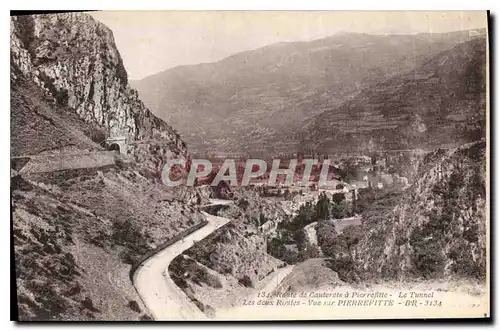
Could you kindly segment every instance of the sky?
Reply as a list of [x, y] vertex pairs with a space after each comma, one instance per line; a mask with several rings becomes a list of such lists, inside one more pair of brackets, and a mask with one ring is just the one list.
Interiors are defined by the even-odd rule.
[[122, 57], [130, 79], [140, 79], [176, 66], [218, 61], [235, 53], [254, 49], [278, 42], [307, 41], [329, 36], [339, 32], [351, 32], [375, 34], [411, 34], [425, 32], [439, 33], [467, 29], [486, 28], [486, 11], [449, 11], [445, 12], [433, 11], [429, 12], [423, 11], [362, 12], [348, 11], [102, 11], [90, 13], [94, 18], [108, 26], [113, 32], [116, 43]]

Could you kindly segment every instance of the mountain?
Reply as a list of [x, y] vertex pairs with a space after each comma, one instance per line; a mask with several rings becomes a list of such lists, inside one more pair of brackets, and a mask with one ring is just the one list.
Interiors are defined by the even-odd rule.
[[[180, 157], [186, 157], [186, 147], [179, 134], [169, 125], [152, 114], [140, 100], [136, 91], [130, 88], [121, 57], [115, 45], [111, 30], [88, 15], [75, 13], [48, 15], [31, 15], [12, 17], [11, 22], [11, 80], [14, 86], [21, 79], [32, 82], [42, 89], [53, 104], [66, 109], [63, 113], [76, 114], [78, 118], [92, 128], [92, 138], [99, 144], [103, 144], [103, 140], [113, 132], [126, 137], [129, 142], [129, 152], [148, 167], [155, 170], [167, 158], [167, 152]], [[23, 127], [14, 122], [12, 135], [18, 139], [23, 139]], [[18, 150], [14, 144], [13, 154], [17, 155], [25, 151]], [[52, 130], [40, 127], [40, 135]], [[33, 120], [32, 127], [37, 122]]]
[[239, 53], [215, 63], [176, 67], [132, 83], [138, 90], [143, 100], [153, 112], [179, 129], [190, 148], [196, 151], [216, 151], [229, 152], [286, 150], [305, 140], [304, 125], [327, 111], [333, 111], [347, 99], [367, 87], [381, 83], [392, 77], [424, 65], [430, 58], [461, 43], [484, 36], [484, 29], [478, 36], [467, 31], [438, 34], [394, 35], [376, 35], [345, 33], [312, 41], [273, 44], [256, 50]]
[[[206, 202], [208, 197], [195, 188], [170, 188], [159, 182], [158, 171], [169, 157], [189, 157], [184, 143], [175, 130], [148, 110], [128, 84], [126, 72], [109, 29], [85, 13], [15, 16], [11, 18], [11, 212], [17, 293], [17, 309], [20, 320], [128, 320], [151, 319], [130, 279], [131, 266], [169, 239], [204, 221], [198, 203]], [[107, 150], [106, 138], [118, 138], [118, 134], [125, 136], [124, 151]]]
[[318, 150], [343, 150], [348, 147], [352, 150], [367, 148], [368, 142], [377, 149], [410, 149], [414, 148], [431, 149], [450, 144], [458, 145], [479, 140], [485, 136], [486, 94], [486, 39], [476, 39], [457, 45], [434, 56], [413, 70], [393, 77], [383, 82], [372, 85], [358, 92], [337, 108], [326, 109], [315, 118], [306, 128], [303, 144], [312, 145]]

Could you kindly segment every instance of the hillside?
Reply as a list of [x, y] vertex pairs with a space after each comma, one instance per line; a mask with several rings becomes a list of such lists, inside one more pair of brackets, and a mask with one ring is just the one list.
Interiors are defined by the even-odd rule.
[[[230, 221], [174, 258], [168, 268], [171, 278], [206, 315], [231, 307], [246, 297], [256, 295], [277, 272], [296, 264], [281, 286], [282, 290], [345, 286], [358, 282], [463, 278], [483, 281], [486, 276], [486, 217], [487, 213], [485, 119], [485, 39], [467, 31], [439, 34], [380, 36], [347, 33], [308, 42], [282, 43], [238, 54], [215, 63], [178, 67], [135, 83], [146, 103], [131, 86], [111, 30], [83, 12], [11, 17], [11, 212], [19, 320], [143, 320], [152, 319], [133, 284], [131, 270], [165, 243], [207, 220], [201, 210], [210, 197], [232, 200], [231, 204], [209, 208]], [[439, 149], [419, 156], [365, 157], [339, 160], [332, 176], [346, 177], [356, 178], [359, 171], [385, 173], [392, 179], [406, 176], [406, 184], [383, 189], [371, 184], [348, 195], [295, 187], [274, 198], [267, 188], [217, 186], [169, 187], [160, 182], [161, 167], [171, 158], [190, 159], [188, 145], [197, 151], [266, 151], [305, 148], [351, 151], [355, 148], [434, 148], [446, 143], [467, 144], [455, 149]], [[303, 226], [314, 224], [315, 243], [311, 242]], [[109, 139], [122, 139], [122, 145], [110, 144]], [[179, 129], [185, 139], [171, 125]]]
[[103, 148], [91, 139], [92, 135], [90, 131], [91, 127], [80, 118], [76, 113], [68, 111], [64, 108], [53, 104], [51, 99], [38, 87], [33, 85], [33, 83], [26, 79], [20, 78], [11, 81], [11, 153], [16, 156], [37, 154], [49, 150], [73, 147], [79, 149], [100, 150]]
[[411, 278], [422, 279], [434, 279], [446, 277], [456, 277], [484, 281], [486, 276], [486, 247], [487, 243], [486, 230], [487, 201], [486, 192], [486, 167], [485, 163], [486, 143], [483, 141], [448, 150], [438, 150], [429, 154], [422, 162], [417, 179], [408, 190], [395, 208], [376, 219], [365, 220], [364, 236], [355, 247], [355, 263], [360, 274], [369, 279], [375, 277], [405, 279]]
[[25, 179], [18, 175], [11, 178], [12, 199], [13, 241], [15, 250], [18, 311], [21, 320], [136, 320], [148, 317], [148, 313], [129, 278], [129, 272], [132, 264], [170, 238], [203, 220], [199, 209], [182, 200], [179, 192], [166, 192], [163, 185], [154, 186], [150, 181], [133, 171], [124, 171], [115, 166], [107, 169], [92, 169], [52, 174], [48, 179]]
[[446, 144], [458, 145], [479, 140], [485, 136], [486, 92], [486, 42], [483, 38], [462, 43], [433, 57], [415, 69], [364, 89], [337, 108], [328, 109], [318, 115], [306, 130], [308, 139], [303, 140], [306, 144], [310, 144], [321, 150], [361, 149], [366, 148], [370, 140], [377, 149], [397, 149], [416, 148], [429, 149], [438, 148]]
[[[158, 182], [157, 171], [169, 156], [188, 157], [185, 145], [176, 131], [149, 111], [138, 98], [137, 93], [128, 86], [127, 76], [109, 29], [86, 14], [63, 14], [11, 17], [11, 206], [19, 320], [137, 320], [150, 318], [130, 279], [131, 265], [172, 237], [204, 220], [197, 204], [207, 201], [207, 194], [191, 188], [170, 188]], [[122, 132], [127, 137], [128, 151], [106, 151], [104, 140], [115, 131]], [[45, 162], [43, 167], [36, 167], [49, 154], [53, 163]], [[76, 166], [69, 167], [69, 156], [76, 158], [71, 163]], [[111, 161], [103, 165], [101, 157]]]
[[442, 34], [393, 35], [386, 36], [346, 33], [308, 42], [281, 43], [267, 46], [257, 50], [238, 53], [219, 62], [177, 67], [132, 83], [138, 90], [144, 101], [153, 112], [179, 129], [191, 149], [197, 151], [219, 151], [228, 152], [285, 150], [299, 142], [303, 142], [306, 135], [304, 125], [324, 112], [333, 111], [346, 99], [366, 87], [380, 83], [391, 77], [408, 71], [423, 64], [431, 57], [458, 44], [472, 39], [467, 31]]

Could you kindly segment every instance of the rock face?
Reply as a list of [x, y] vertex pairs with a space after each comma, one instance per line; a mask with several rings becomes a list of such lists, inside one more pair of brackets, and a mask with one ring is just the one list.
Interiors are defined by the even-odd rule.
[[399, 204], [374, 226], [359, 243], [356, 248], [356, 260], [360, 272], [368, 276], [380, 275], [390, 278], [434, 278], [454, 276], [478, 279], [484, 279], [486, 272], [486, 195], [485, 141], [465, 145], [459, 148], [448, 150], [438, 150], [427, 155], [422, 161], [417, 179]]
[[11, 17], [11, 78], [16, 79], [23, 75], [29, 77], [50, 96], [54, 98], [54, 102], [75, 111], [79, 117], [102, 132], [105, 137], [124, 136], [127, 142], [127, 151], [121, 151], [135, 156], [149, 168], [158, 168], [169, 157], [178, 156], [185, 157], [187, 153], [185, 144], [174, 129], [151, 113], [138, 97], [137, 92], [129, 87], [127, 75], [110, 29], [93, 19], [90, 15], [82, 13], [62, 13]]

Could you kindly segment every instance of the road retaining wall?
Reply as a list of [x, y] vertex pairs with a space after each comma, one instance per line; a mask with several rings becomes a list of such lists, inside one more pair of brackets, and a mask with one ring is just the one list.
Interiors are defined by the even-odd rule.
[[39, 173], [52, 172], [70, 169], [95, 168], [107, 166], [115, 164], [115, 157], [118, 155], [113, 151], [100, 151], [86, 154], [71, 154], [67, 155], [63, 154], [57, 155], [39, 155], [31, 157], [29, 161], [24, 166], [20, 171], [21, 174], [26, 173]]

